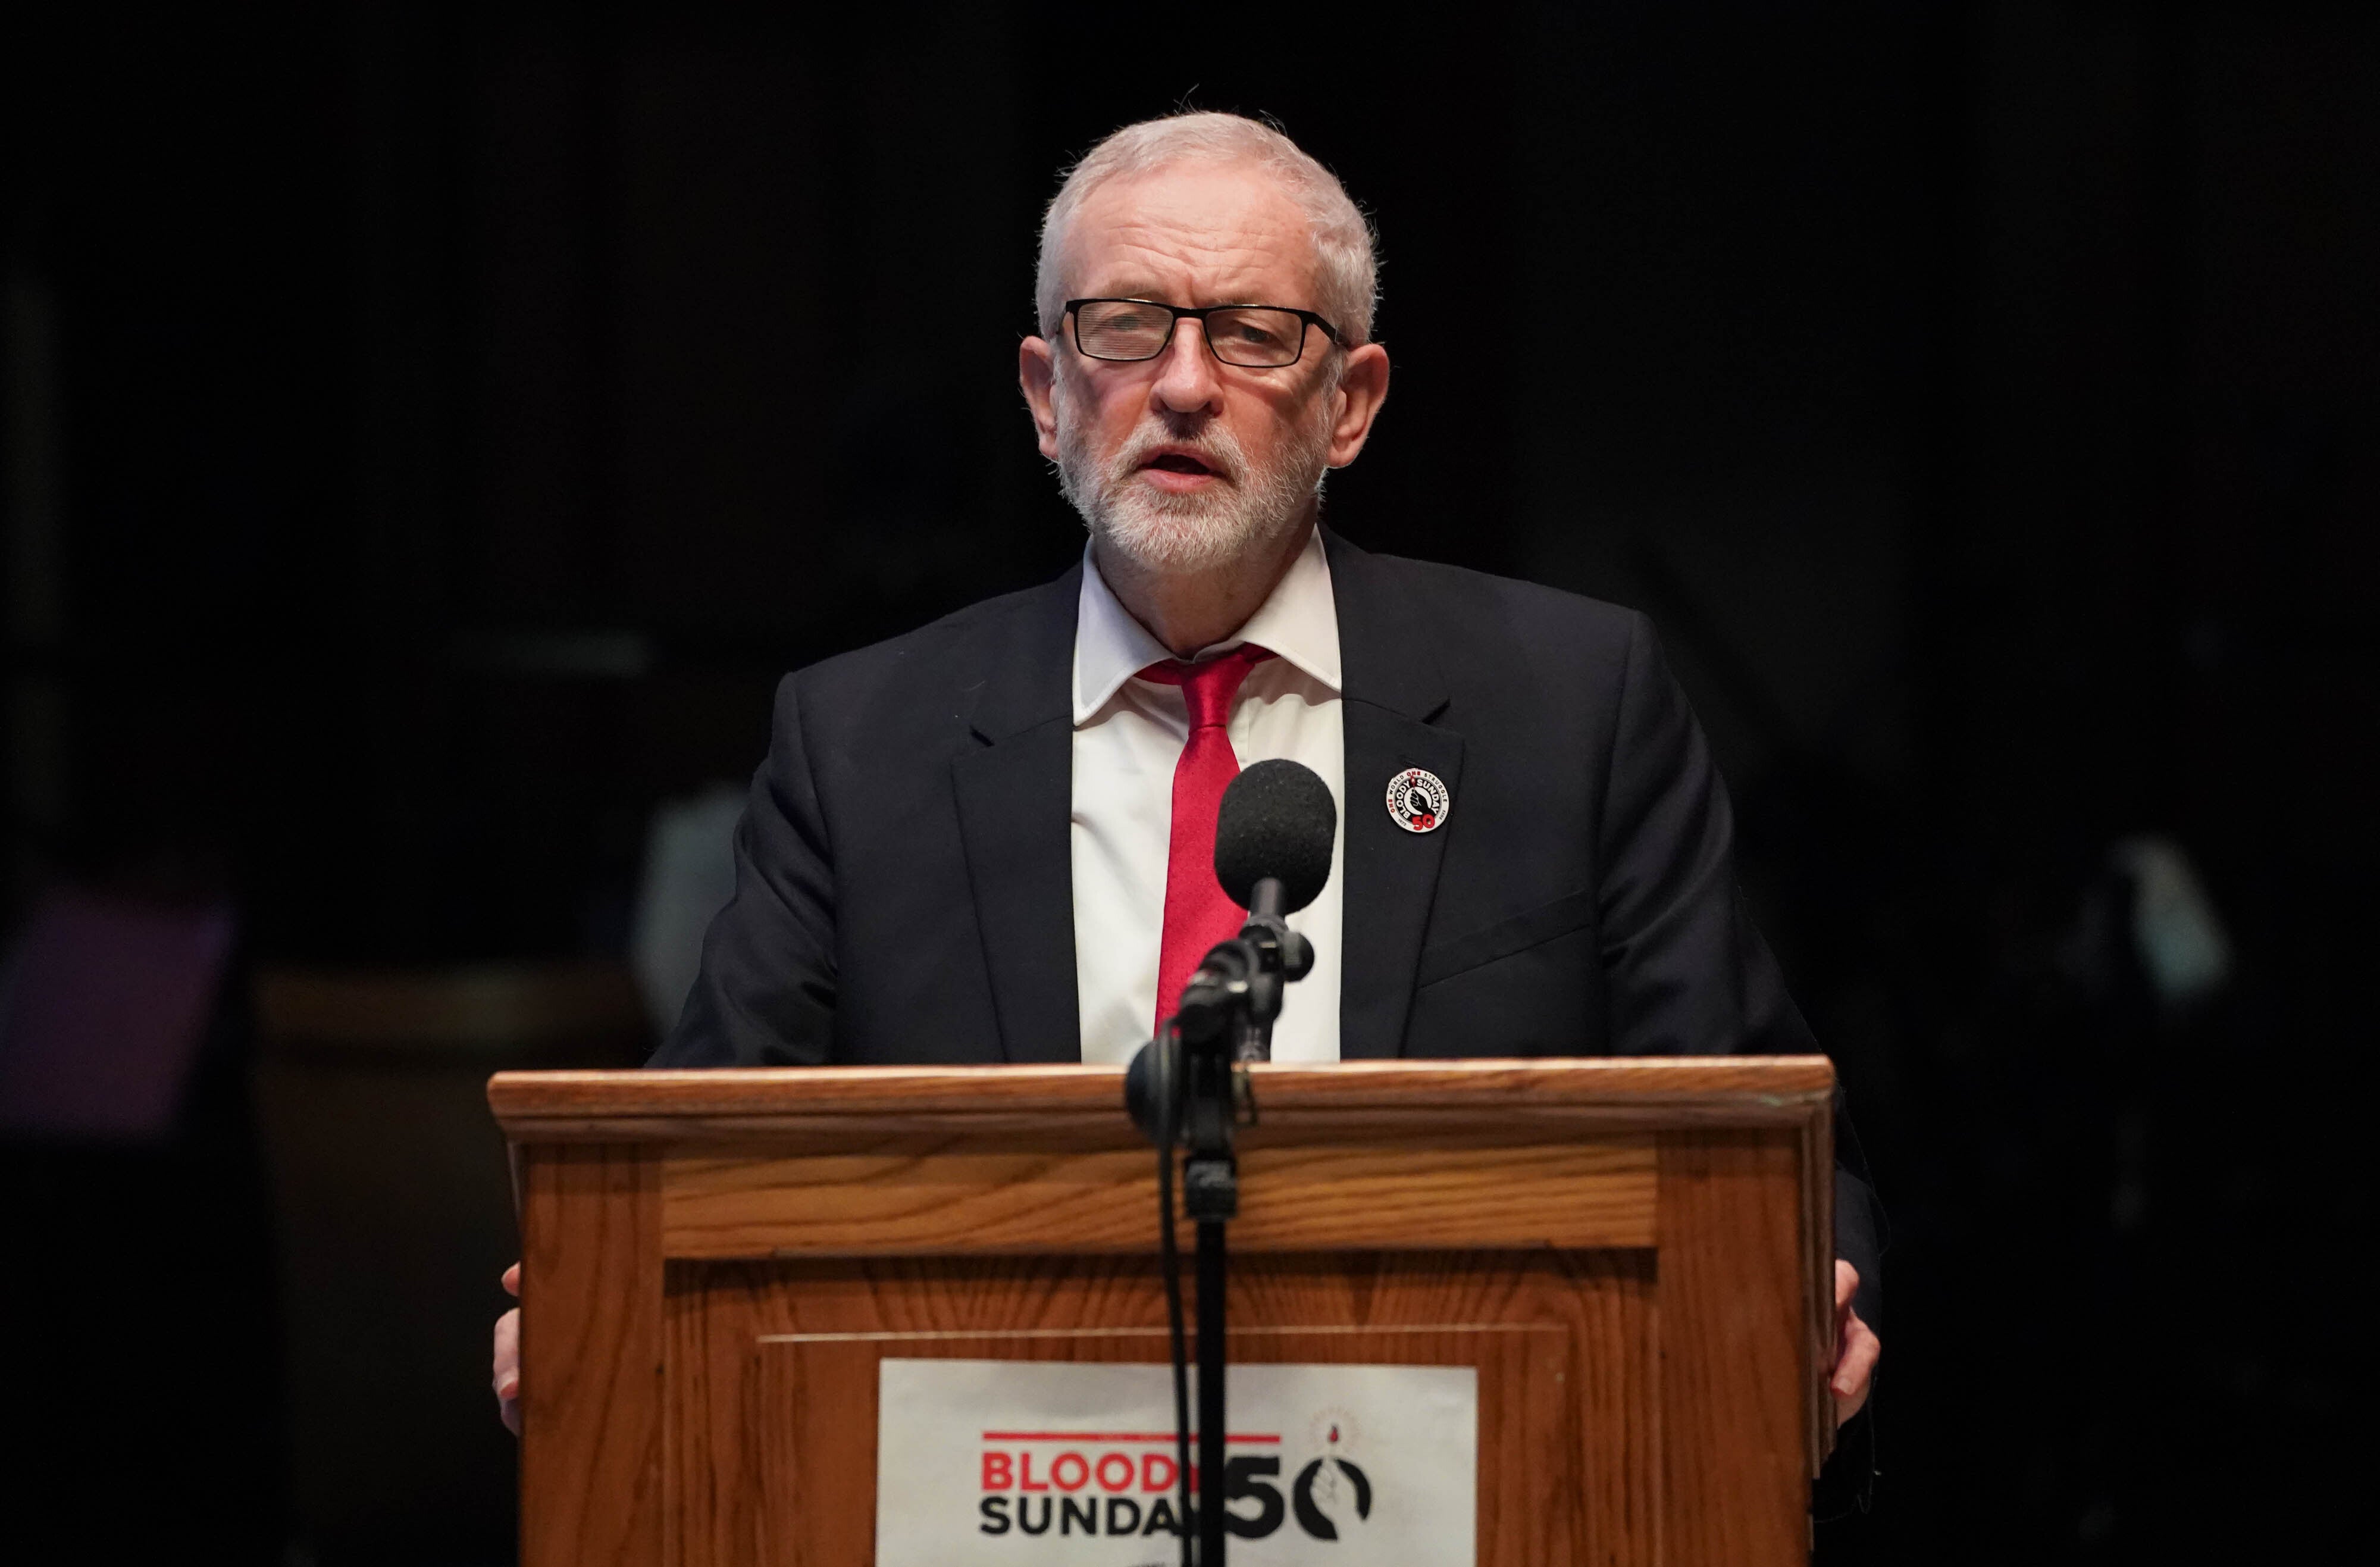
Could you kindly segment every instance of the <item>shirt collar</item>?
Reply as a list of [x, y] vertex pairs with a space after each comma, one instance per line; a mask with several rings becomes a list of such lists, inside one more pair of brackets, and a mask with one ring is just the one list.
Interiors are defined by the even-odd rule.
[[[1342, 676], [1335, 601], [1328, 562], [1318, 528], [1274, 590], [1237, 633], [1198, 652], [1201, 659], [1253, 640], [1336, 694], [1340, 693]], [[1124, 683], [1145, 667], [1173, 657], [1122, 604], [1102, 578], [1087, 547], [1079, 598], [1073, 685], [1073, 722], [1078, 728], [1099, 714]]]

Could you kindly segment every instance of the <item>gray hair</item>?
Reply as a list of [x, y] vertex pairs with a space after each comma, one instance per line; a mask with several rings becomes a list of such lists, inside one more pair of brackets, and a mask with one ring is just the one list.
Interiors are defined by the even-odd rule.
[[1037, 302], [1042, 335], [1055, 335], [1064, 306], [1066, 284], [1060, 274], [1061, 258], [1075, 212], [1094, 189], [1111, 179], [1144, 175], [1176, 164], [1197, 162], [1249, 165], [1274, 178], [1307, 216], [1318, 258], [1319, 298], [1313, 305], [1353, 345], [1368, 341], [1377, 298], [1378, 275], [1373, 233], [1365, 216], [1331, 172], [1277, 129], [1252, 118], [1229, 113], [1191, 112], [1139, 122], [1117, 130], [1096, 145], [1069, 172], [1043, 217], [1037, 267]]

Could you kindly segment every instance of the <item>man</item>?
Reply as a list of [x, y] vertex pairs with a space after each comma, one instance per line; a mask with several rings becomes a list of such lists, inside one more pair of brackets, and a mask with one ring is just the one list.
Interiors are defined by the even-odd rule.
[[[1318, 772], [1340, 805], [1332, 880], [1293, 920], [1318, 954], [1275, 1029], [1275, 1060], [1807, 1051], [1815, 1047], [1735, 887], [1729, 802], [1697, 726], [1641, 615], [1533, 586], [1366, 553], [1317, 525], [1324, 475], [1362, 452], [1389, 388], [1389, 357], [1370, 337], [1376, 278], [1369, 228], [1333, 176], [1280, 134], [1237, 115], [1193, 113], [1123, 128], [1071, 172], [1044, 222], [1037, 289], [1040, 334], [1020, 344], [1020, 379], [1040, 446], [1091, 535], [1084, 564], [1061, 579], [788, 676], [737, 841], [737, 894], [710, 930], [698, 981], [655, 1066], [1129, 1061], [1208, 947], [1241, 923], [1210, 870], [1216, 800], [1242, 762], [1285, 756]], [[1864, 1274], [1871, 1318], [1876, 1232], [1860, 1171], [1840, 1178], [1836, 1404], [1846, 1420], [1864, 1403], [1879, 1345], [1852, 1303]], [[498, 1394], [516, 1391], [516, 1327], [499, 1327]]]

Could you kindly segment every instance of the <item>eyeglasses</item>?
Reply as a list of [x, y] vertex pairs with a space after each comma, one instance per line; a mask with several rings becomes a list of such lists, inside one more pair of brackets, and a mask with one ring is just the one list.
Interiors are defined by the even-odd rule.
[[1308, 324], [1320, 330], [1334, 343], [1342, 342], [1340, 333], [1318, 313], [1293, 308], [1253, 305], [1182, 308], [1148, 300], [1114, 298], [1068, 300], [1063, 310], [1074, 317], [1075, 346], [1088, 358], [1117, 362], [1146, 361], [1164, 353], [1181, 318], [1197, 319], [1209, 351], [1223, 363], [1244, 368], [1285, 368], [1299, 361]]

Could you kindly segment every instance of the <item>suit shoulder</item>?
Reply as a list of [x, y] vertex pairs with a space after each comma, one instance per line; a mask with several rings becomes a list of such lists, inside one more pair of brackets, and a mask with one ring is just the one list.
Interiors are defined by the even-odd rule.
[[1642, 612], [1567, 590], [1457, 566], [1397, 556], [1371, 555], [1367, 560], [1439, 626], [1441, 634], [1523, 639], [1543, 646], [1548, 640], [1580, 644], [1581, 650], [1618, 656], [1636, 638], [1649, 635], [1649, 623]]
[[804, 704], [837, 710], [878, 709], [878, 698], [972, 685], [986, 666], [997, 666], [1009, 650], [1047, 638], [1053, 625], [1061, 622], [1071, 635], [1079, 584], [1077, 571], [1057, 579], [976, 602], [909, 632], [820, 660], [785, 675], [784, 685], [800, 693]]

